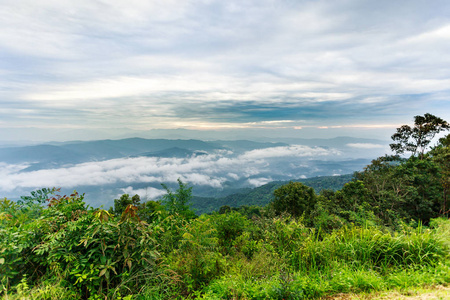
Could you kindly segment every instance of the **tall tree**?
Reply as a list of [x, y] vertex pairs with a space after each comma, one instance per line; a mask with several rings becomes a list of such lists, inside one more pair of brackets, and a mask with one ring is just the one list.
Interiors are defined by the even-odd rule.
[[391, 150], [398, 154], [402, 154], [406, 152], [411, 152], [414, 157], [417, 153], [422, 159], [426, 149], [434, 137], [441, 132], [450, 129], [450, 125], [444, 120], [431, 114], [427, 113], [423, 116], [414, 116], [414, 127], [404, 125], [397, 129], [397, 132], [393, 135], [391, 137], [394, 143], [390, 144]]
[[128, 205], [138, 206], [140, 203], [140, 196], [138, 195], [137, 194], [131, 197], [130, 196], [129, 194], [124, 194], [118, 199], [114, 199], [114, 207], [109, 208], [109, 212], [117, 216], [120, 216], [126, 209]]
[[192, 187], [188, 187], [186, 183], [185, 185], [180, 179], [177, 179], [179, 186], [175, 193], [168, 187], [164, 184], [162, 184], [163, 188], [168, 192], [163, 197], [162, 201], [167, 211], [171, 214], [177, 213], [183, 216], [188, 219], [195, 217], [195, 213], [190, 208], [190, 202], [192, 198]]
[[287, 184], [282, 186], [274, 191], [274, 199], [271, 204], [276, 214], [280, 214], [284, 212], [289, 213], [295, 217], [303, 216], [303, 214], [308, 215], [313, 209], [317, 201], [314, 189], [303, 184], [299, 182], [292, 182], [292, 181]]
[[442, 201], [442, 206], [441, 211], [443, 215], [449, 215], [450, 211], [447, 201], [449, 197], [450, 191], [450, 134], [448, 134], [439, 140], [439, 144], [430, 151], [431, 159], [436, 163], [437, 163], [440, 170], [441, 175], [440, 179], [442, 186], [443, 190]]

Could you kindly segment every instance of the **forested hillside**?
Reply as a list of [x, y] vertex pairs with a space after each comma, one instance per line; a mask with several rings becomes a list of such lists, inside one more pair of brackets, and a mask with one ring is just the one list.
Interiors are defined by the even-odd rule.
[[[223, 197], [216, 198], [212, 197], [202, 197], [194, 196], [192, 199], [192, 207], [197, 214], [209, 213], [219, 210], [221, 206], [228, 206], [236, 208], [242, 206], [264, 206], [271, 202], [274, 197], [273, 193], [276, 189], [289, 182], [290, 181], [274, 181], [256, 188], [245, 188], [241, 189], [236, 193]], [[331, 176], [325, 176], [303, 179], [294, 180], [294, 181], [301, 182], [313, 188], [318, 193], [325, 189], [337, 191], [342, 188], [344, 184], [352, 180], [353, 176], [354, 175], [349, 174], [345, 175]]]
[[[431, 145], [433, 136], [450, 128], [447, 122], [429, 114], [415, 117], [414, 127], [402, 126], [393, 136], [391, 147], [398, 155], [377, 158], [353, 179], [338, 190], [324, 189], [318, 193], [304, 182], [290, 182], [279, 186], [267, 185], [260, 190], [273, 190], [273, 199], [265, 206], [244, 206], [233, 208], [228, 204], [212, 214], [197, 216], [191, 208], [192, 187], [180, 180], [175, 191], [164, 185], [167, 192], [161, 201], [141, 202], [139, 196], [122, 195], [109, 210], [86, 206], [83, 194], [60, 195], [57, 189], [41, 189], [15, 203], [5, 198], [0, 201], [0, 293], [4, 299], [315, 299], [340, 293], [365, 292], [450, 284], [450, 222], [449, 218], [450, 160], [450, 134], [440, 138], [437, 144]], [[249, 192], [246, 197], [256, 197], [257, 189]]]

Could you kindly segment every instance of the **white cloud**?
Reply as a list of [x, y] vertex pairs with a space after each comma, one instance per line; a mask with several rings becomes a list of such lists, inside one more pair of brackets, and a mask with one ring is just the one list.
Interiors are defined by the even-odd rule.
[[420, 46], [424, 45], [429, 47], [430, 43], [437, 42], [439, 43], [444, 42], [450, 40], [450, 24], [437, 28], [420, 34], [409, 38], [401, 42], [403, 42], [415, 44]]
[[[46, 169], [35, 171], [22, 171], [27, 165], [2, 165], [1, 172], [0, 191], [12, 191], [18, 188], [40, 188], [50, 186], [69, 188], [80, 186], [96, 186], [121, 183], [129, 184], [136, 183], [176, 183], [178, 178], [193, 185], [200, 185], [220, 188], [226, 180], [254, 177], [269, 170], [273, 173], [284, 172], [280, 170], [271, 170], [271, 163], [273, 159], [286, 158], [294, 159], [320, 156], [324, 158], [328, 156], [339, 154], [334, 150], [295, 145], [294, 146], [278, 147], [249, 151], [239, 156], [227, 156], [228, 153], [202, 155], [186, 158], [169, 158], [147, 157], [124, 158], [78, 164], [70, 167], [53, 169]], [[258, 181], [254, 179], [248, 180], [250, 184], [254, 185], [258, 182], [262, 182], [262, 176]], [[158, 191], [150, 190], [153, 194]]]
[[[135, 189], [131, 186], [122, 189], [123, 194], [128, 194], [132, 196], [136, 194], [140, 196], [142, 202], [143, 201], [153, 200], [167, 193], [166, 192], [165, 190], [158, 189], [151, 187], [144, 188], [140, 189]], [[122, 195], [116, 195], [119, 197]]]
[[262, 178], [252, 178], [247, 180], [247, 181], [250, 185], [254, 187], [258, 187], [268, 183], [272, 181], [274, 181], [270, 178], [260, 177]]
[[12, 164], [8, 164], [1, 162], [0, 163], [0, 176], [4, 178], [10, 174], [19, 172], [22, 170], [27, 168], [29, 166], [25, 164], [20, 164], [16, 165]]
[[381, 148], [385, 148], [385, 145], [376, 144], [370, 143], [350, 143], [346, 145], [349, 147], [361, 149], [368, 149]]
[[297, 145], [290, 145], [292, 146], [274, 147], [262, 149], [258, 149], [247, 152], [240, 157], [246, 159], [252, 160], [272, 158], [289, 157], [300, 157], [317, 156], [340, 155], [339, 151], [335, 150], [330, 150], [318, 147], [312, 148], [307, 146]]
[[46, 92], [39, 94], [31, 94], [23, 98], [31, 100], [54, 101], [58, 101], [52, 105], [58, 105], [59, 101], [93, 99], [117, 98], [143, 96], [147, 96], [163, 92], [185, 92], [208, 91], [214, 90], [219, 91], [227, 89], [228, 84], [232, 85], [229, 78], [223, 81], [220, 75], [213, 76], [209, 75], [200, 76], [197, 74], [189, 76], [158, 76], [146, 78], [144, 77], [121, 77], [73, 84], [72, 86], [66, 84], [59, 86], [50, 86], [46, 88]]
[[234, 173], [228, 173], [227, 176], [234, 180], [238, 180], [240, 177], [240, 176]]

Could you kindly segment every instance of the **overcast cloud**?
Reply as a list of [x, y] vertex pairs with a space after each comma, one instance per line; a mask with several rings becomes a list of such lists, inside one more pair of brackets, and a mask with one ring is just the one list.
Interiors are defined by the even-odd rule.
[[18, 1], [0, 0], [0, 128], [68, 128], [111, 129], [121, 127], [136, 129], [167, 128], [215, 129], [238, 128], [297, 128], [301, 136], [301, 129], [339, 125], [341, 135], [351, 126], [373, 127], [388, 126], [390, 131], [399, 124], [409, 123], [414, 115], [429, 112], [450, 120], [449, 86], [450, 81], [450, 2], [444, 0], [428, 1], [410, 0], [388, 1], [354, 0], [320, 1], [217, 1], [213, 0], [195, 1], [102, 1], [98, 0]]

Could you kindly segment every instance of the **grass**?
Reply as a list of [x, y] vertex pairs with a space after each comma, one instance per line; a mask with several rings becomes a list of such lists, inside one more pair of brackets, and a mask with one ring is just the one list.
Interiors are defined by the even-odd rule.
[[[283, 252], [277, 256], [271, 251], [272, 258], [261, 250], [254, 255], [253, 259], [239, 265], [239, 271], [231, 269], [220, 278], [212, 281], [204, 290], [203, 299], [315, 299], [337, 294], [352, 294], [371, 295], [375, 292], [412, 289], [420, 287], [446, 285], [450, 283], [450, 267], [448, 241], [448, 230], [450, 222], [446, 220], [439, 223], [438, 229], [411, 228], [403, 232], [391, 233], [375, 227], [371, 228], [350, 227], [342, 229], [318, 241], [312, 232], [309, 237], [300, 239], [293, 249], [297, 250]], [[269, 244], [265, 249], [272, 249]]]
[[229, 275], [213, 282], [208, 286], [202, 299], [316, 299], [338, 294], [341, 299], [345, 299], [342, 294], [357, 295], [376, 295], [375, 292], [384, 291], [406, 291], [428, 286], [442, 286], [450, 283], [450, 265], [439, 264], [432, 267], [419, 267], [408, 269], [392, 269], [390, 274], [383, 275], [372, 269], [359, 269], [345, 265], [340, 265], [338, 269], [329, 269], [306, 273], [300, 272], [281, 274], [267, 278], [244, 278], [239, 275]]
[[438, 285], [440, 286], [410, 288], [401, 290], [397, 290], [378, 292], [355, 294], [339, 294], [322, 298], [321, 300], [387, 300], [450, 300], [450, 287], [446, 286]]

